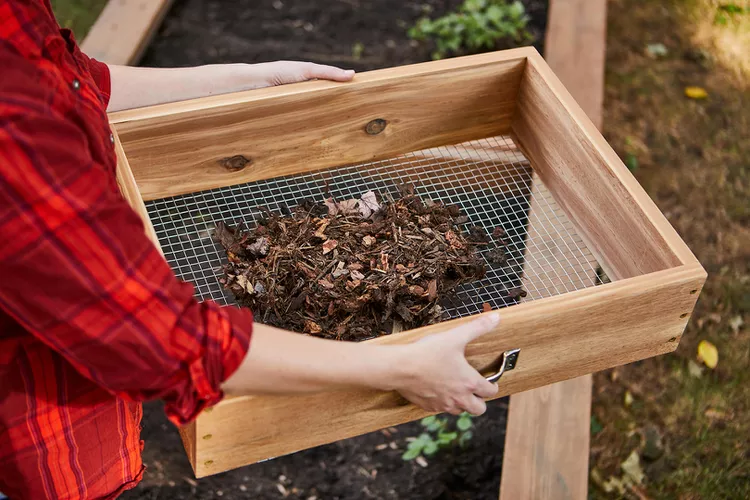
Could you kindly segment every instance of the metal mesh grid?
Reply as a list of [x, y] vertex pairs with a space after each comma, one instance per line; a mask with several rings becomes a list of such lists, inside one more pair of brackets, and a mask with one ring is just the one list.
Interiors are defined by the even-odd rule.
[[399, 185], [412, 184], [421, 198], [459, 205], [471, 224], [483, 226], [490, 234], [498, 225], [505, 230], [507, 261], [501, 265], [487, 263], [488, 272], [484, 279], [463, 286], [452, 296], [445, 298], [443, 305], [452, 317], [474, 314], [482, 310], [485, 303], [494, 309], [514, 304], [517, 300], [508, 296], [508, 290], [521, 286], [528, 292], [527, 301], [568, 292], [593, 285], [598, 264], [552, 196], [536, 178], [532, 189], [532, 170], [528, 162], [508, 137], [496, 137], [414, 152], [391, 159], [254, 182], [151, 201], [146, 206], [166, 258], [178, 277], [195, 285], [197, 297], [202, 300], [211, 299], [223, 304], [234, 304], [232, 296], [218, 282], [222, 264], [227, 262], [224, 250], [210, 237], [214, 224], [220, 220], [234, 225], [242, 221], [252, 228], [262, 206], [280, 214], [283, 204], [291, 208], [305, 198], [321, 200], [330, 195], [339, 200], [359, 197], [370, 189], [380, 194], [397, 195]]

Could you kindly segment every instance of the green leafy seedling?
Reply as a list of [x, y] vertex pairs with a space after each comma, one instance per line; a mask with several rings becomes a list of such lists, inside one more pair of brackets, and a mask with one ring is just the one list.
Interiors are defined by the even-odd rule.
[[532, 37], [526, 29], [529, 18], [521, 1], [509, 2], [505, 0], [465, 0], [458, 10], [436, 19], [422, 18], [407, 32], [410, 37], [419, 41], [433, 41], [436, 49], [432, 55], [433, 59], [441, 59], [449, 55], [464, 53], [474, 53], [497, 48], [503, 45], [509, 46], [531, 41]]
[[411, 439], [402, 458], [407, 461], [413, 460], [422, 455], [431, 457], [441, 449], [449, 448], [457, 444], [463, 448], [473, 436], [471, 429], [473, 425], [473, 417], [468, 413], [463, 413], [454, 422], [455, 430], [449, 429], [452, 425], [448, 418], [435, 416], [429, 416], [420, 421], [425, 430], [420, 436]]
[[421, 425], [431, 432], [437, 432], [445, 428], [447, 424], [447, 420], [444, 418], [440, 418], [436, 416], [425, 417], [421, 422]]
[[473, 425], [473, 421], [472, 416], [468, 413], [462, 413], [457, 420], [456, 425], [459, 431], [465, 432], [469, 430]]
[[405, 453], [402, 455], [402, 459], [407, 461], [415, 459], [423, 453], [428, 454], [434, 454], [437, 450], [437, 445], [428, 433], [422, 433], [422, 434], [410, 442]]
[[466, 431], [462, 433], [461, 434], [459, 438], [458, 443], [460, 447], [465, 448], [470, 440], [473, 438], [473, 432], [471, 431]]

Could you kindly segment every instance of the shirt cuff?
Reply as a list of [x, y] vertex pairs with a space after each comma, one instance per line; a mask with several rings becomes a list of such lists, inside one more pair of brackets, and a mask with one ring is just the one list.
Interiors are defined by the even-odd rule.
[[231, 326], [228, 331], [221, 328], [209, 328], [203, 354], [187, 364], [189, 378], [183, 380], [183, 388], [176, 391], [179, 395], [176, 400], [166, 399], [165, 411], [168, 418], [176, 425], [183, 425], [193, 420], [206, 408], [217, 404], [224, 396], [220, 386], [239, 368], [249, 349], [252, 332], [253, 316], [250, 310], [224, 306], [219, 314], [223, 317], [221, 321]]

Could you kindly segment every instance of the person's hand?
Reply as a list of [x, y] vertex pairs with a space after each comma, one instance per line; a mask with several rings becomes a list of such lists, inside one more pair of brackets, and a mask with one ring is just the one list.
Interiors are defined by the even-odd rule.
[[465, 411], [475, 415], [482, 415], [486, 410], [486, 405], [483, 399], [493, 397], [498, 391], [497, 385], [489, 382], [472, 367], [465, 358], [465, 349], [468, 343], [493, 329], [499, 323], [500, 317], [498, 313], [492, 313], [444, 332], [428, 336], [415, 343], [405, 346], [405, 360], [408, 364], [408, 375], [396, 384], [395, 389], [411, 402], [430, 412], [446, 412], [457, 415]]
[[280, 85], [317, 79], [341, 82], [350, 81], [356, 72], [335, 67], [307, 62], [289, 61], [276, 61], [274, 62], [245, 65], [246, 75], [252, 82], [254, 88]]
[[112, 88], [112, 92], [108, 107], [109, 112], [209, 96], [249, 90], [317, 79], [344, 82], [350, 81], [354, 75], [354, 71], [306, 62], [284, 61], [250, 64], [241, 63], [231, 64], [216, 64], [187, 68], [139, 68], [109, 65]]

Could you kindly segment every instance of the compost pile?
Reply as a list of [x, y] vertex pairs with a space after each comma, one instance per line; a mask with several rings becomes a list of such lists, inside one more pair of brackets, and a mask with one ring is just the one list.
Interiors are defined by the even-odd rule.
[[491, 263], [504, 259], [502, 229], [496, 229], [492, 238], [479, 226], [465, 227], [469, 219], [454, 205], [446, 205], [416, 196], [412, 188], [404, 188], [399, 199], [381, 200], [374, 192], [367, 192], [359, 199], [336, 201], [331, 198], [321, 202], [306, 201], [291, 210], [283, 206], [284, 216], [266, 211], [253, 230], [217, 222], [214, 237], [226, 250], [228, 262], [223, 269], [222, 284], [234, 294], [239, 304], [253, 309], [257, 322], [326, 338], [356, 341], [391, 333], [396, 328], [407, 329], [431, 324], [443, 320], [444, 312], [438, 301], [458, 285], [480, 279], [485, 275], [485, 263], [477, 253], [478, 247], [492, 246], [489, 256]]

